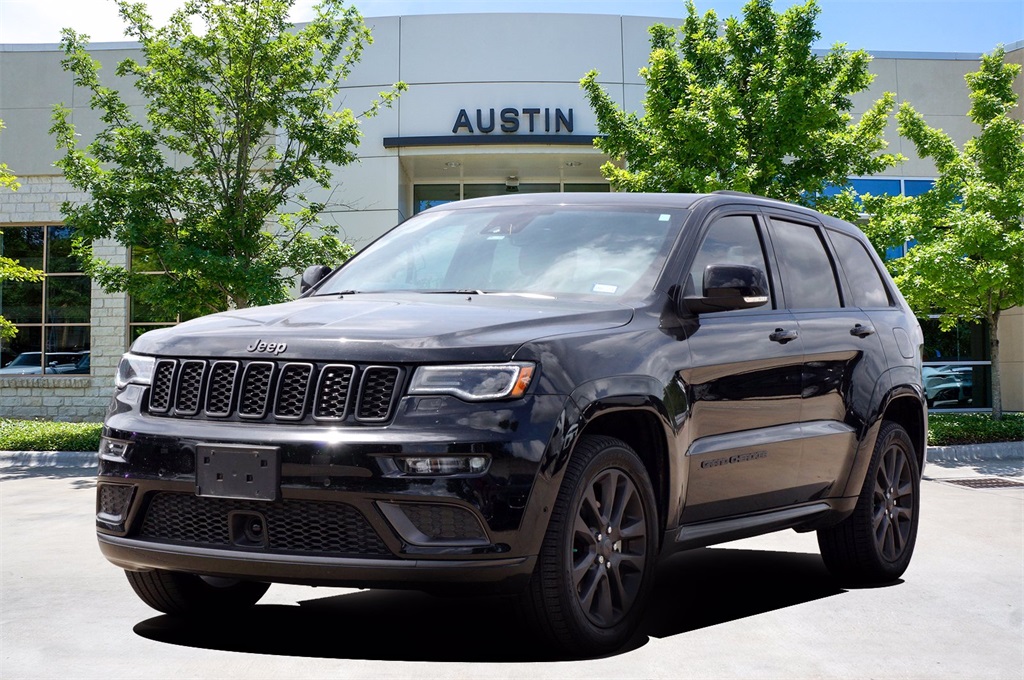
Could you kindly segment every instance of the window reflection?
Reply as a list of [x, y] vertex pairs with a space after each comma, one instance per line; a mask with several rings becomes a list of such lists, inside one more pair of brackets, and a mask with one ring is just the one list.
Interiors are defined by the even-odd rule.
[[44, 271], [46, 275], [42, 282], [0, 282], [0, 314], [16, 325], [17, 335], [0, 343], [0, 377], [32, 377], [36, 376], [90, 373], [91, 280], [82, 272], [81, 263], [73, 253], [72, 231], [67, 226], [7, 226], [0, 228], [0, 255], [16, 260], [21, 266]]
[[52, 273], [77, 273], [82, 271], [82, 265], [78, 258], [72, 255], [72, 233], [70, 227], [58, 226], [47, 227], [46, 271]]

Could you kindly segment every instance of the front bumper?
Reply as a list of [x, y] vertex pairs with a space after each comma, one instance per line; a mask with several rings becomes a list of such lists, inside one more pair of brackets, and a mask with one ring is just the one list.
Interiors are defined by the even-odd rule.
[[[559, 480], [545, 465], [561, 448], [559, 424], [565, 397], [535, 396], [498, 408], [432, 399], [427, 410], [417, 399], [407, 397], [393, 423], [380, 427], [319, 427], [198, 421], [154, 417], [115, 408], [108, 419], [103, 436], [126, 443], [126, 449], [112, 455], [101, 452], [97, 497], [97, 529], [102, 552], [112, 563], [129, 570], [162, 569], [276, 582], [367, 587], [427, 588], [444, 584], [479, 584], [496, 590], [521, 588], [532, 572]], [[273, 501], [214, 498], [197, 495], [197, 453], [212, 444], [269, 447], [279, 452], [278, 493]], [[489, 465], [483, 474], [414, 476], [398, 472], [392, 461], [408, 455], [470, 455], [487, 457]]]

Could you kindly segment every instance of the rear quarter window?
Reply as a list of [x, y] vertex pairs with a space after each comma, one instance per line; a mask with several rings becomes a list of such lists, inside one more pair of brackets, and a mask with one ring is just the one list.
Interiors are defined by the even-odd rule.
[[859, 240], [849, 235], [829, 230], [829, 236], [841, 266], [846, 275], [850, 290], [849, 294], [853, 305], [863, 308], [889, 307], [892, 303], [887, 287], [870, 254]]

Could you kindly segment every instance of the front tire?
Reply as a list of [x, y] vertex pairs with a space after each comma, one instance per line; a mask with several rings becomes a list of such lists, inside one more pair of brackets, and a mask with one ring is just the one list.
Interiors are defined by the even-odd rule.
[[531, 582], [520, 603], [529, 622], [562, 650], [575, 655], [589, 655], [609, 652], [623, 645], [637, 628], [653, 579], [653, 569], [658, 550], [658, 525], [654, 493], [646, 469], [634, 451], [621, 440], [603, 436], [583, 436], [570, 459]]
[[129, 582], [136, 593], [148, 606], [167, 614], [181, 616], [212, 615], [235, 613], [250, 608], [265, 594], [269, 587], [269, 583], [264, 583], [198, 576], [193, 574], [163, 570], [125, 571]]
[[853, 514], [836, 526], [818, 531], [818, 542], [825, 565], [835, 576], [850, 584], [874, 584], [892, 582], [901, 576], [908, 566], [915, 546], [920, 502], [920, 469], [913, 443], [905, 429], [897, 423], [885, 421], [879, 432], [867, 475]]

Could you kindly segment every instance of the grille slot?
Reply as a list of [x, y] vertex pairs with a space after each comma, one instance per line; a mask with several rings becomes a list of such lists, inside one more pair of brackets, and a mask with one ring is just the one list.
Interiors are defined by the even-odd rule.
[[211, 369], [206, 398], [205, 411], [207, 415], [218, 417], [226, 417], [231, 413], [239, 364], [234, 361], [215, 361]]
[[395, 366], [373, 366], [361, 367], [349, 364], [317, 364], [304, 362], [244, 361], [227, 360], [161, 359], [156, 362], [153, 380], [149, 393], [149, 412], [154, 415], [185, 418], [195, 418], [256, 420], [337, 422], [353, 420], [368, 424], [387, 422], [393, 416], [394, 408], [401, 391], [403, 370]]
[[364, 372], [361, 385], [359, 402], [356, 415], [357, 419], [362, 421], [379, 422], [386, 420], [389, 416], [392, 403], [396, 392], [399, 370], [394, 367], [372, 366]]
[[174, 372], [176, 362], [172, 360], [159, 360], [155, 365], [149, 401], [150, 411], [156, 413], [165, 413], [170, 409]]
[[313, 416], [319, 420], [342, 420], [346, 416], [355, 369], [352, 365], [328, 365], [321, 371], [316, 394], [316, 401]]
[[269, 362], [251, 362], [244, 368], [242, 379], [242, 390], [238, 409], [240, 417], [247, 418], [261, 418], [266, 415], [274, 369], [274, 364]]
[[305, 414], [305, 410], [313, 368], [312, 364], [303, 364], [293, 363], [284, 365], [279, 379], [274, 414], [278, 419], [295, 420], [302, 419]]
[[194, 415], [198, 413], [206, 366], [206, 362], [199, 360], [191, 360], [182, 362], [179, 372], [175, 405], [175, 412], [182, 415]]
[[147, 509], [140, 536], [144, 538], [215, 547], [254, 549], [253, 545], [233, 542], [230, 515], [236, 512], [251, 513], [266, 519], [267, 546], [255, 549], [265, 552], [310, 553], [342, 555], [370, 555], [381, 557], [392, 557], [381, 539], [358, 510], [348, 504], [297, 500], [287, 500], [270, 503], [199, 497], [183, 493], [160, 492], [154, 496]]

